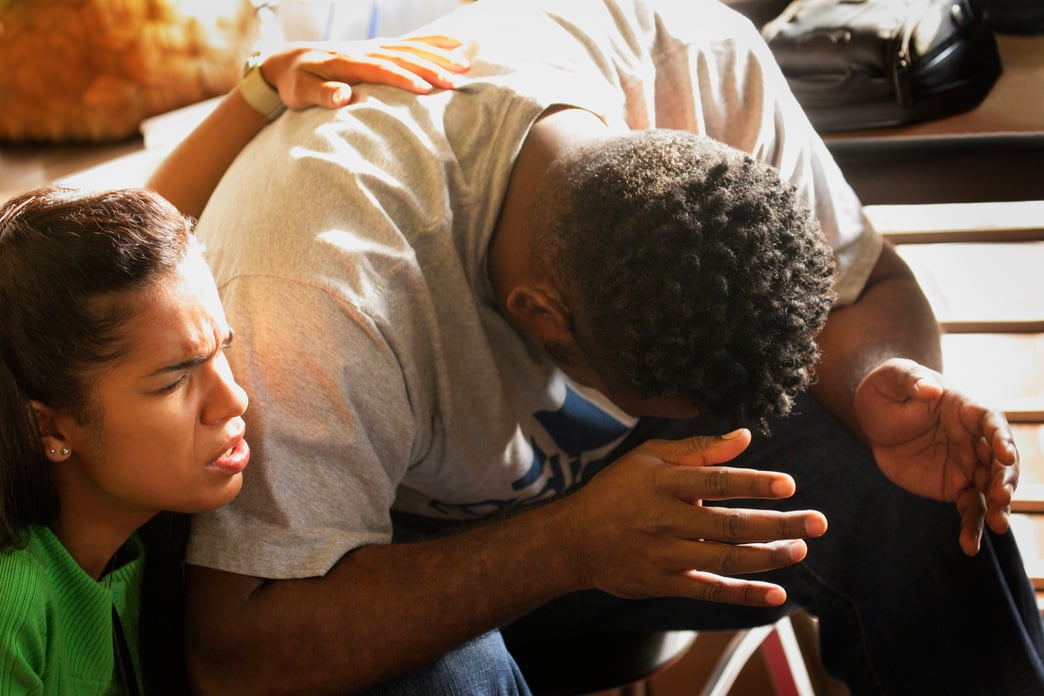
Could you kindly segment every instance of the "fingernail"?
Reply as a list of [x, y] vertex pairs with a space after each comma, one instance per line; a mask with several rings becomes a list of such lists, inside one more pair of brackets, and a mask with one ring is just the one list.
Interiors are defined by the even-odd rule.
[[795, 487], [792, 480], [788, 477], [774, 480], [771, 485], [771, 491], [773, 495], [784, 497], [788, 497], [793, 494]]
[[806, 534], [811, 537], [817, 537], [825, 534], [827, 527], [826, 519], [818, 516], [807, 519], [805, 525]]
[[916, 381], [916, 386], [919, 388], [925, 386], [941, 389], [941, 384], [937, 380], [932, 377], [921, 377]]
[[724, 440], [729, 440], [734, 439], [738, 437], [745, 432], [746, 428], [740, 428], [733, 431], [724, 434], [719, 437]]

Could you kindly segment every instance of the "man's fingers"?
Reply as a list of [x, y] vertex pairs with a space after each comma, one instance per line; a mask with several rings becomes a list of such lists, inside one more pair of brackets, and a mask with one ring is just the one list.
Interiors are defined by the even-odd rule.
[[668, 463], [687, 466], [704, 466], [724, 463], [733, 459], [745, 450], [751, 441], [751, 434], [749, 430], [742, 428], [723, 435], [696, 436], [674, 440], [651, 440], [640, 446], [636, 452], [649, 454]]
[[822, 536], [827, 530], [827, 519], [821, 512], [811, 510], [786, 512], [699, 506], [690, 508], [685, 526], [676, 532], [683, 538], [738, 544], [757, 542], [774, 542], [778, 540], [792, 540]]
[[968, 487], [958, 497], [956, 504], [961, 521], [960, 544], [966, 555], [973, 556], [978, 553], [980, 546], [986, 512], [986, 504], [985, 497], [981, 491], [974, 487]]
[[734, 576], [775, 570], [801, 561], [807, 556], [807, 545], [803, 540], [789, 539], [762, 543], [740, 544], [722, 544], [707, 540], [693, 541], [681, 541], [672, 548], [672, 557], [664, 560], [667, 566], [676, 568], [681, 571], [694, 569], [719, 575]]
[[680, 575], [664, 588], [664, 595], [685, 597], [712, 602], [748, 606], [779, 606], [786, 602], [787, 596], [785, 590], [780, 586], [765, 582], [723, 577], [700, 571], [693, 570]]
[[995, 464], [989, 470], [989, 476], [988, 487], [979, 489], [986, 493], [990, 506], [1010, 506], [1018, 483], [1019, 475], [1018, 467]]
[[802, 561], [807, 553], [807, 546], [802, 541], [781, 541], [768, 544], [754, 544], [742, 546], [719, 545], [707, 542], [692, 542], [678, 546], [676, 563], [680, 571], [667, 580], [667, 586], [659, 589], [659, 594], [688, 597], [713, 602], [752, 606], [776, 606], [786, 602], [786, 592], [778, 585], [728, 576], [762, 572], [783, 567]]
[[698, 505], [678, 501], [665, 515], [657, 520], [656, 528], [679, 540], [733, 544], [768, 543], [818, 537], [826, 533], [828, 526], [827, 518], [820, 512], [814, 510], [788, 511], [762, 510], [746, 508], [734, 508]]
[[987, 508], [986, 521], [987, 526], [996, 534], [1003, 534], [1007, 532], [1010, 527], [1010, 519], [1011, 509], [1010, 505], [991, 505]]
[[756, 499], [781, 499], [789, 497], [795, 492], [795, 483], [789, 475], [782, 473], [723, 466], [685, 467], [678, 466], [663, 472], [662, 481], [672, 495], [686, 501], [693, 502], [699, 500]]
[[995, 409], [984, 409], [978, 419], [972, 432], [979, 432], [989, 444], [992, 456], [984, 461], [995, 459], [1003, 465], [1014, 465], [1018, 460], [1018, 452], [1010, 426], [1006, 416], [1002, 411]]
[[875, 391], [888, 400], [901, 402], [910, 399], [921, 401], [929, 401], [937, 398], [944, 392], [938, 373], [912, 360], [894, 358], [876, 368], [865, 378]]

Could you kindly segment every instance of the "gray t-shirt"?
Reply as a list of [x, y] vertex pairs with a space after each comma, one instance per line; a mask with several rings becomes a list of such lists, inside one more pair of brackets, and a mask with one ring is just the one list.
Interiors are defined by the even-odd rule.
[[359, 86], [355, 103], [338, 111], [315, 109], [284, 114], [243, 151], [220, 184], [198, 224], [237, 340], [229, 356], [238, 379], [251, 396], [247, 434], [254, 453], [239, 498], [222, 509], [195, 517], [188, 561], [253, 576], [276, 578], [321, 576], [344, 554], [357, 546], [391, 540], [391, 509], [440, 519], [472, 519], [556, 495], [586, 479], [635, 423], [600, 395], [579, 387], [526, 345], [497, 312], [486, 271], [486, 250], [515, 158], [532, 124], [547, 106], [561, 103], [592, 110], [615, 128], [663, 127], [706, 133], [772, 164], [807, 197], [838, 257], [840, 303], [854, 300], [876, 260], [881, 242], [862, 217], [861, 206], [797, 105], [754, 26], [716, 0], [535, 0], [481, 0], [439, 20], [418, 33], [442, 33], [479, 42], [478, 60], [459, 90], [417, 97], [392, 88]]

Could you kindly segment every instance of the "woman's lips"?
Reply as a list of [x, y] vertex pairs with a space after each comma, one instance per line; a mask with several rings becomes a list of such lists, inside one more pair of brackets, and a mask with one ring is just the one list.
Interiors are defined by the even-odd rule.
[[231, 474], [240, 473], [245, 469], [248, 463], [250, 455], [250, 449], [248, 444], [245, 439], [241, 438], [225, 452], [210, 464], [211, 466]]

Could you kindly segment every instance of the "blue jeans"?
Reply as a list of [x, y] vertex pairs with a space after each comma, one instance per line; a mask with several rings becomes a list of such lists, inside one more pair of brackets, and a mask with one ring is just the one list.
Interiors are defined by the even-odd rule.
[[493, 631], [470, 641], [445, 655], [433, 664], [397, 678], [390, 682], [366, 692], [366, 696], [531, 696], [517, 665], [506, 649], [500, 633]]
[[[751, 447], [732, 464], [791, 473], [797, 483], [797, 495], [784, 501], [733, 501], [731, 505], [785, 509], [818, 509], [828, 517], [829, 529], [823, 537], [808, 541], [809, 555], [801, 564], [756, 576], [782, 585], [788, 592], [788, 605], [772, 609], [739, 607], [677, 598], [624, 600], [594, 591], [564, 596], [504, 630], [508, 644], [539, 640], [539, 636], [625, 629], [733, 629], [769, 623], [802, 607], [819, 618], [822, 660], [829, 673], [848, 684], [852, 694], [1044, 695], [1044, 625], [1012, 534], [985, 534], [979, 555], [967, 558], [958, 545], [959, 521], [955, 506], [913, 496], [881, 475], [869, 451], [811, 396], [800, 398], [794, 415], [771, 423], [771, 438], [756, 433]], [[732, 428], [700, 421], [642, 421], [620, 452], [652, 437], [676, 438], [699, 433], [719, 433]]]

